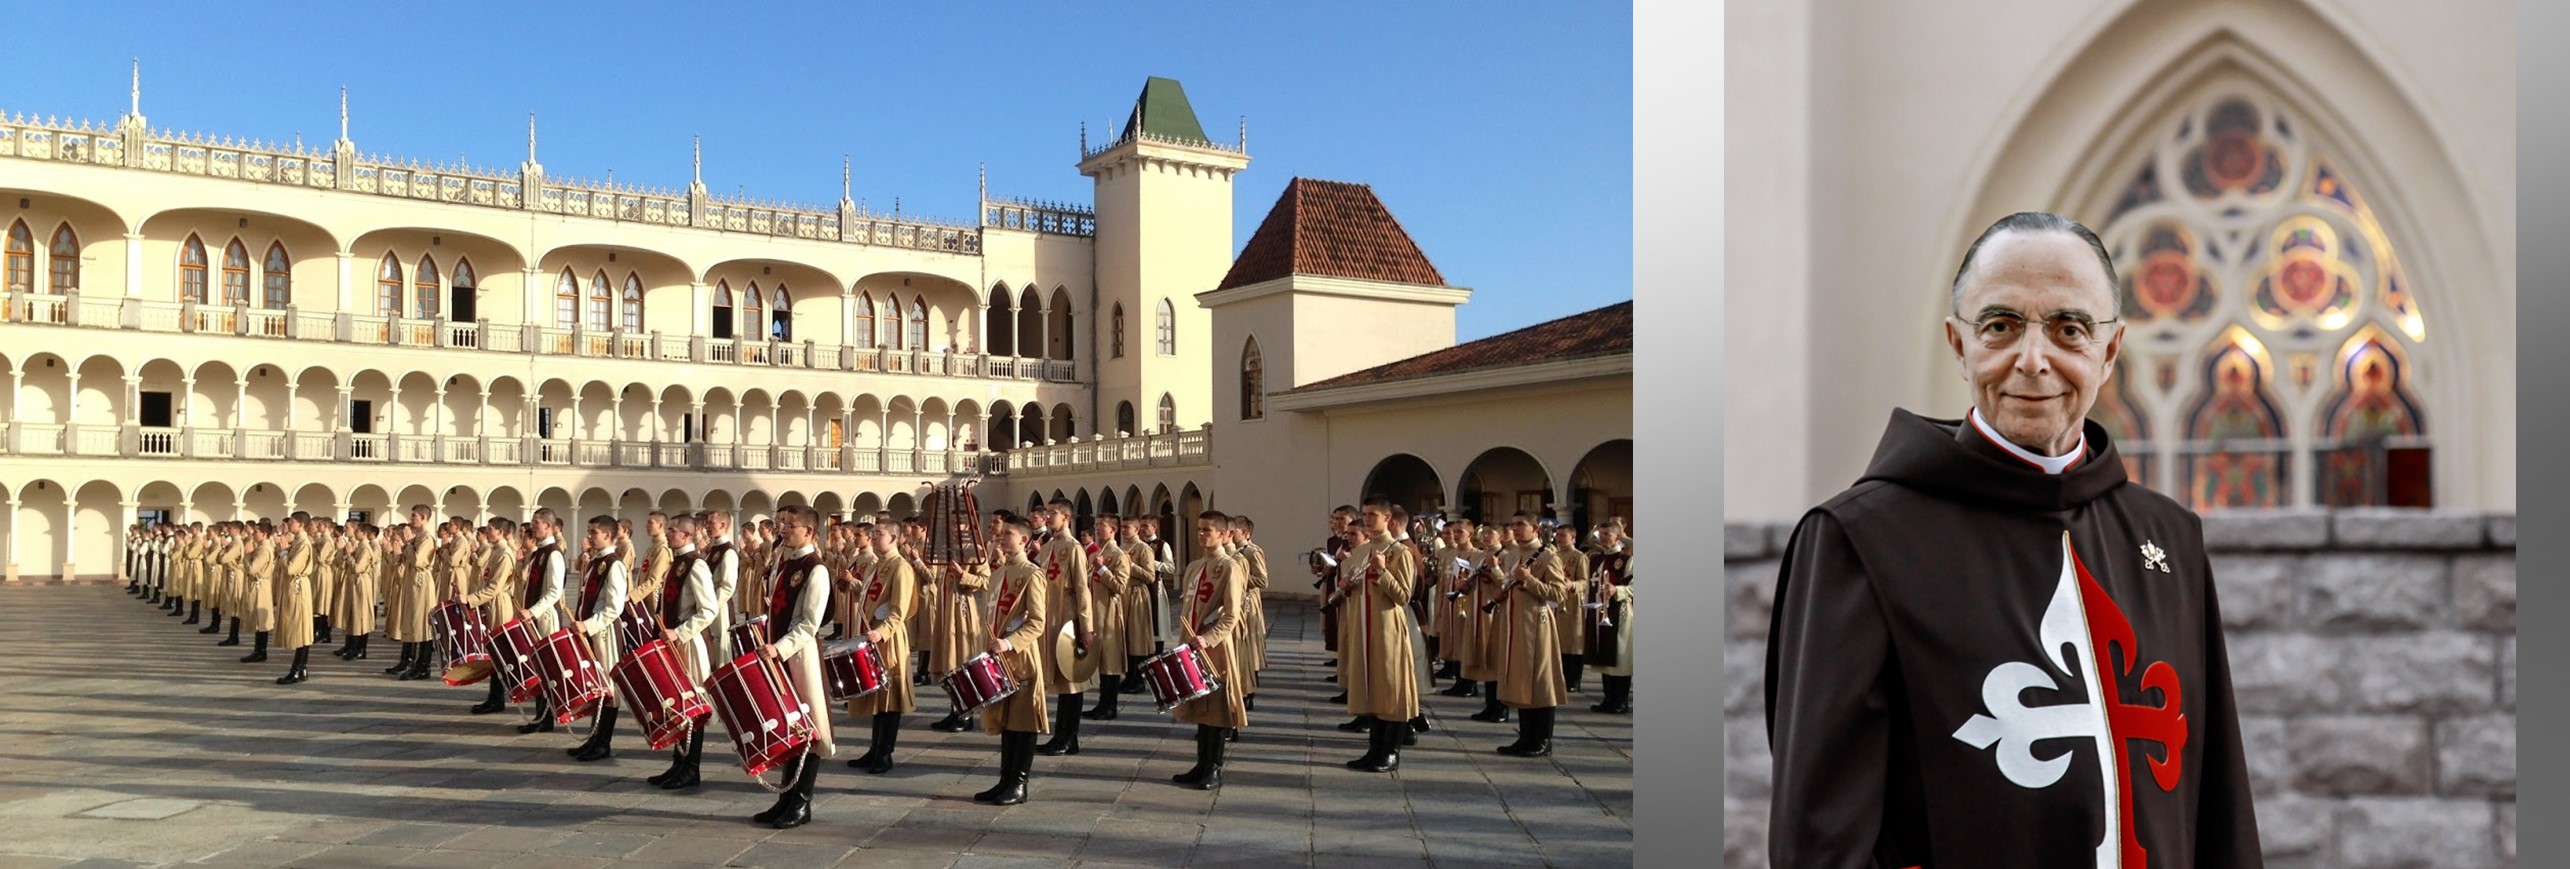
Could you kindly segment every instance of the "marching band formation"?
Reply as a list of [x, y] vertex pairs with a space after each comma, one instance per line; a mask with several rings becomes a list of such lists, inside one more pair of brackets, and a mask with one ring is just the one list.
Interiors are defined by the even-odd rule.
[[[574, 761], [611, 759], [621, 717], [629, 715], [652, 750], [671, 752], [671, 766], [648, 783], [672, 791], [699, 785], [705, 730], [719, 719], [747, 773], [780, 796], [753, 821], [782, 830], [807, 823], [820, 760], [838, 756], [831, 703], [868, 728], [851, 766], [877, 775], [893, 770], [902, 721], [920, 707], [920, 686], [942, 687], [950, 709], [931, 729], [999, 736], [1000, 781], [974, 799], [1003, 806], [1026, 802], [1034, 757], [1079, 754], [1081, 721], [1117, 719], [1120, 695], [1151, 693], [1159, 710], [1195, 727], [1196, 764], [1171, 780], [1200, 790], [1220, 787], [1227, 746], [1249, 725], [1267, 658], [1268, 559], [1248, 518], [1209, 511], [1196, 516], [1200, 557], [1178, 566], [1154, 516], [1100, 516], [1083, 532], [1068, 500], [1022, 514], [980, 511], [968, 486], [933, 486], [918, 517], [826, 517], [799, 505], [735, 528], [729, 511], [646, 518], [639, 547], [630, 521], [598, 516], [569, 527], [549, 508], [524, 521], [435, 519], [425, 505], [388, 527], [295, 514], [283, 520], [129, 528], [126, 590], [228, 646], [253, 643], [242, 663], [265, 662], [271, 644], [293, 655], [280, 686], [305, 681], [312, 645], [339, 641], [334, 657], [365, 661], [377, 629], [401, 646], [389, 677], [488, 687], [473, 715], [525, 708], [522, 735], [591, 722]], [[1384, 498], [1333, 512], [1328, 541], [1305, 555], [1323, 600], [1324, 639], [1350, 720], [1339, 729], [1370, 734], [1368, 750], [1347, 768], [1388, 773], [1429, 724], [1420, 696], [1444, 679], [1443, 695], [1484, 699], [1474, 721], [1517, 724], [1517, 739], [1496, 751], [1525, 758], [1549, 755], [1556, 713], [1593, 665], [1605, 688], [1594, 713], [1631, 713], [1633, 546], [1620, 519], [1597, 524], [1588, 537], [1521, 513], [1493, 525], [1413, 516]]]

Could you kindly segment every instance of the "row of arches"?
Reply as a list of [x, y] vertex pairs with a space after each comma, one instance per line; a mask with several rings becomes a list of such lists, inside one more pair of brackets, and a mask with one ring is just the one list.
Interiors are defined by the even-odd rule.
[[1069, 403], [763, 389], [496, 377], [367, 368], [345, 373], [320, 364], [293, 369], [281, 364], [149, 359], [137, 365], [104, 353], [78, 359], [43, 351], [20, 358], [0, 353], [0, 369], [10, 387], [3, 403], [8, 421], [21, 425], [225, 429], [462, 437], [536, 437], [545, 439], [943, 450], [997, 450], [1071, 440], [1083, 423]]
[[[1403, 452], [1380, 459], [1368, 472], [1358, 491], [1363, 495], [1384, 495], [1414, 513], [1441, 512], [1482, 523], [1503, 520], [1520, 511], [1573, 524], [1582, 529], [1609, 518], [1624, 518], [1629, 526], [1635, 523], [1632, 498], [1634, 489], [1633, 440], [1626, 438], [1607, 441], [1589, 450], [1569, 471], [1567, 478], [1559, 478], [1537, 458], [1523, 449], [1501, 446], [1484, 451], [1449, 479], [1424, 458]], [[1556, 482], [1568, 482], [1567, 488], [1556, 488]]]

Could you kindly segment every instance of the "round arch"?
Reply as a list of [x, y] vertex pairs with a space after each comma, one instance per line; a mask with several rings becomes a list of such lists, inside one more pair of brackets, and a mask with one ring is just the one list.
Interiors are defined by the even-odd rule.
[[1387, 497], [1414, 515], [1422, 515], [1444, 509], [1447, 504], [1442, 478], [1426, 460], [1413, 454], [1402, 453], [1384, 457], [1369, 471], [1358, 493], [1361, 498]]
[[1624, 438], [1607, 441], [1590, 450], [1572, 469], [1570, 479], [1572, 519], [1583, 531], [1598, 522], [1619, 517], [1625, 519], [1629, 529], [1638, 526], [1634, 514], [1633, 439]]
[[1551, 475], [1533, 455], [1515, 447], [1501, 446], [1487, 450], [1474, 459], [1459, 476], [1454, 504], [1460, 514], [1479, 523], [1498, 521], [1520, 511], [1531, 513], [1541, 519], [1552, 515], [1554, 494]]

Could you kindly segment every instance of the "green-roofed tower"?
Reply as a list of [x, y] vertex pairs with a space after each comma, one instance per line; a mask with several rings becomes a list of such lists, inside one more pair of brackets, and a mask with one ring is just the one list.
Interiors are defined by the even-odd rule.
[[[1140, 91], [1115, 142], [1084, 154], [1078, 169], [1094, 181], [1094, 305], [1073, 314], [1074, 333], [1084, 332], [1098, 352], [1074, 357], [1094, 360], [1095, 408], [1080, 417], [1099, 420], [1098, 432], [1110, 435], [1129, 423], [1133, 435], [1163, 430], [1162, 401], [1168, 401], [1173, 427], [1193, 430], [1212, 419], [1212, 373], [1205, 363], [1211, 328], [1210, 314], [1193, 297], [1222, 281], [1233, 256], [1232, 177], [1250, 162], [1242, 145], [1211, 142], [1178, 80], [1151, 76]], [[1164, 334], [1177, 352], [1162, 354]]]
[[1205, 145], [1210, 142], [1179, 81], [1156, 76], [1148, 78], [1119, 137], [1119, 142], [1135, 139], [1137, 131], [1165, 141]]

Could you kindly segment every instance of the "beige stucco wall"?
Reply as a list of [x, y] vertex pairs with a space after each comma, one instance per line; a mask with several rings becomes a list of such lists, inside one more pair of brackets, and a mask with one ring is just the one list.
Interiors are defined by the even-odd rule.
[[2307, 118], [2374, 202], [2409, 269], [2432, 333], [2422, 347], [2419, 389], [2435, 422], [2439, 505], [2504, 511], [2514, 508], [2514, 63], [2511, 6], [2498, 2], [2420, 4], [2381, 0], [2166, 0], [1952, 6], [1756, 0], [1729, 7], [1727, 193], [1725, 515], [1736, 519], [1785, 519], [1855, 479], [1894, 405], [1954, 416], [1968, 399], [1937, 338], [1945, 284], [1964, 245], [1989, 221], [2014, 209], [2090, 210], [2120, 179], [2123, 126], [2214, 80], [2249, 81]]

